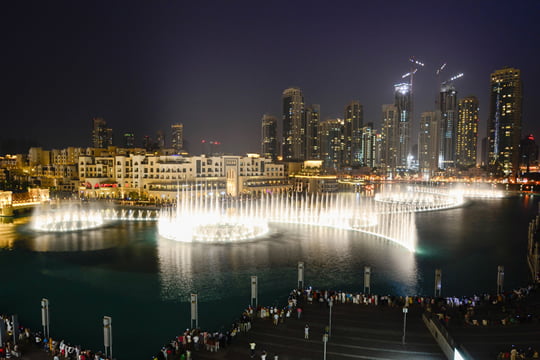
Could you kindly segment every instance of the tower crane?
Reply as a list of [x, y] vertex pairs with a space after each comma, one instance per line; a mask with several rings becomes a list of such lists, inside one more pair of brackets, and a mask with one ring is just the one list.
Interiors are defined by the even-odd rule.
[[402, 79], [406, 78], [406, 77], [410, 76], [410, 82], [411, 92], [413, 88], [413, 81], [414, 75], [418, 70], [420, 67], [424, 67], [425, 65], [424, 63], [418, 60], [414, 57], [409, 57], [409, 61], [412, 65], [410, 72], [406, 74], [402, 75]]
[[447, 80], [441, 83], [441, 85], [445, 85], [450, 83], [464, 76], [464, 73], [459, 73], [451, 77]]

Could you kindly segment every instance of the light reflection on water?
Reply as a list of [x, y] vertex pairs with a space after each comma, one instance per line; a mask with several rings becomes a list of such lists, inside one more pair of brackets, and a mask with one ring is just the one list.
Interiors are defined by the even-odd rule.
[[[258, 275], [260, 303], [268, 304], [287, 294], [297, 281], [296, 265], [300, 261], [305, 262], [305, 283], [320, 288], [361, 291], [363, 286], [363, 267], [372, 266], [371, 288], [373, 293], [404, 295], [433, 293], [434, 268], [443, 268], [443, 295], [462, 295], [495, 290], [497, 264], [505, 265], [505, 287], [522, 286], [528, 276], [525, 258], [527, 224], [538, 212], [538, 198], [513, 198], [473, 202], [459, 209], [417, 214], [418, 252], [414, 253], [385, 240], [353, 231], [291, 224], [272, 225], [273, 233], [265, 239], [239, 244], [185, 244], [159, 238], [154, 224], [147, 222], [119, 223], [102, 229], [58, 235], [37, 234], [27, 230], [28, 217], [0, 223], [0, 269], [7, 273], [14, 268], [13, 276], [5, 276], [3, 285], [12, 295], [0, 297], [0, 310], [17, 312], [31, 327], [40, 328], [39, 305], [42, 297], [48, 297], [57, 310], [54, 314], [56, 334], [69, 334], [69, 340], [98, 350], [102, 345], [101, 316], [110, 314], [116, 319], [116, 348], [123, 358], [141, 358], [141, 353], [149, 356], [180, 329], [189, 323], [188, 293], [195, 292], [199, 294], [201, 321], [207, 329], [215, 329], [235, 319], [243, 307], [249, 303], [250, 276]], [[161, 325], [148, 333], [137, 331], [143, 320], [148, 328], [154, 327], [157, 318]], [[72, 327], [74, 319], [83, 322], [85, 327]]]
[[[214, 300], [223, 295], [224, 274], [233, 274], [240, 278], [248, 279], [250, 275], [256, 275], [268, 269], [287, 267], [293, 276], [297, 262], [304, 261], [306, 265], [306, 282], [321, 287], [334, 287], [338, 285], [344, 289], [361, 289], [363, 285], [363, 265], [370, 265], [382, 282], [377, 285], [379, 289], [389, 291], [392, 283], [399, 283], [402, 291], [416, 292], [416, 276], [417, 272], [414, 254], [399, 246], [385, 240], [352, 231], [303, 225], [281, 225], [273, 225], [273, 234], [265, 239], [247, 243], [222, 245], [192, 244], [181, 243], [162, 238], [157, 238], [161, 295], [164, 300], [172, 300], [185, 298], [192, 292], [200, 291], [203, 300]], [[294, 277], [290, 275], [289, 286], [295, 284]], [[201, 291], [201, 285], [205, 290]]]

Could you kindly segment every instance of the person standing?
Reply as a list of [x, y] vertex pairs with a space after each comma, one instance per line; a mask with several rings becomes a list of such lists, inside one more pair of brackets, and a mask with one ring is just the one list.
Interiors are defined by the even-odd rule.
[[261, 355], [261, 360], [266, 360], [266, 358], [267, 354], [265, 350], [264, 350]]
[[309, 326], [307, 323], [304, 329], [304, 337], [305, 339], [309, 339]]
[[252, 340], [249, 344], [250, 350], [250, 357], [253, 358], [254, 358], [255, 354], [256, 343], [253, 341]]

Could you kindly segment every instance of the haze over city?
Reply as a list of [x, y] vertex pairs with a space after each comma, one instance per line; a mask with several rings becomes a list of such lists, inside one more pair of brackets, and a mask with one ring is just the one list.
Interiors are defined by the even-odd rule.
[[[456, 2], [387, 2], [383, 5], [352, 1], [330, 2], [220, 2], [216, 1], [160, 3], [99, 1], [90, 3], [60, 2], [12, 2], [5, 9], [6, 18], [3, 23], [6, 46], [1, 61], [5, 73], [3, 91], [5, 105], [2, 109], [3, 127], [0, 138], [4, 143], [3, 150], [26, 152], [28, 144], [35, 143], [48, 148], [91, 145], [91, 118], [104, 117], [119, 143], [122, 132], [133, 131], [139, 142], [144, 135], [154, 136], [158, 130], [167, 131], [172, 123], [182, 122], [190, 153], [200, 153], [199, 143], [203, 139], [221, 141], [224, 153], [260, 152], [260, 131], [262, 114], [268, 113], [280, 118], [282, 110], [281, 92], [292, 85], [302, 89], [307, 104], [320, 104], [323, 119], [343, 116], [344, 106], [353, 99], [364, 105], [364, 122], [372, 122], [380, 129], [381, 105], [393, 102], [393, 84], [403, 81], [401, 76], [411, 70], [409, 58], [414, 57], [426, 64], [414, 77], [415, 128], [421, 112], [433, 110], [439, 83], [458, 73], [465, 73], [455, 84], [459, 98], [474, 94], [480, 101], [480, 138], [484, 137], [489, 105], [489, 79], [494, 70], [509, 66], [520, 69], [523, 81], [523, 134], [540, 135], [539, 110], [534, 101], [539, 97], [540, 70], [539, 29], [534, 20], [540, 12], [540, 4], [534, 0], [511, 4], [502, 1]], [[448, 64], [438, 80], [434, 72], [443, 62]]]

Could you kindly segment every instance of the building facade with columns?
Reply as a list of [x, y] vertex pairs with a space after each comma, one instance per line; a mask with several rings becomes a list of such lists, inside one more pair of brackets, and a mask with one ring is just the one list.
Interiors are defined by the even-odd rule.
[[125, 198], [135, 195], [139, 198], [158, 199], [169, 201], [176, 198], [177, 190], [188, 187], [199, 189], [204, 188], [208, 191], [218, 191], [221, 195], [238, 196], [245, 194], [260, 194], [266, 192], [278, 192], [287, 191], [291, 186], [285, 172], [285, 165], [274, 163], [271, 159], [263, 158], [254, 153], [246, 156], [218, 156], [142, 155], [130, 154], [128, 155], [100, 156], [91, 156], [87, 155], [79, 157], [79, 177], [81, 185], [80, 191], [82, 196], [88, 197]]

